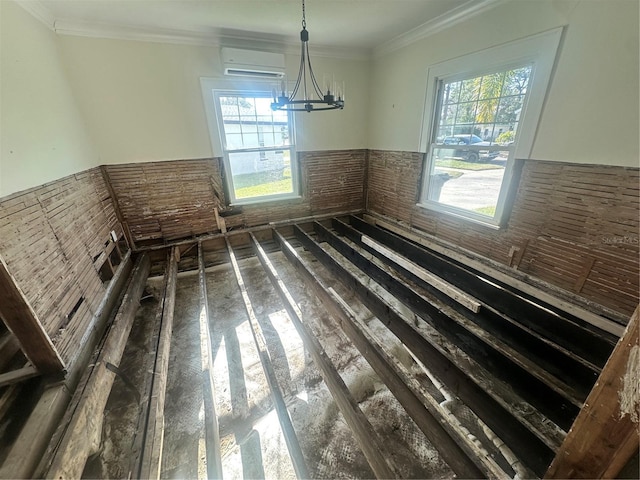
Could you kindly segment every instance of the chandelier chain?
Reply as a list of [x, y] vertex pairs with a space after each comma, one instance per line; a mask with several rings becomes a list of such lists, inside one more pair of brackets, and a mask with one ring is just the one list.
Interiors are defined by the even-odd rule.
[[306, 21], [305, 8], [305, 4], [304, 0], [302, 0], [302, 25], [303, 29], [306, 29]]
[[[309, 33], [306, 29], [306, 15], [305, 0], [301, 0], [302, 6], [302, 31], [300, 32], [301, 48], [300, 66], [297, 78], [290, 95], [287, 94], [286, 79], [282, 79], [280, 94], [274, 89], [271, 110], [298, 111], [304, 111], [308, 112], [339, 109], [344, 109], [344, 99], [343, 92], [338, 91], [334, 80], [333, 87], [326, 83], [326, 94], [319, 85], [312, 67], [308, 44]], [[300, 89], [302, 98], [296, 98]]]

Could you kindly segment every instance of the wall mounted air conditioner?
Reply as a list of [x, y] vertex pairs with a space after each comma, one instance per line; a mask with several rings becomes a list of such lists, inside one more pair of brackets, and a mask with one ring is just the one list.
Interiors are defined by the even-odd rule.
[[244, 76], [271, 78], [280, 78], [284, 77], [285, 69], [285, 58], [284, 54], [223, 47], [222, 50], [222, 60], [225, 75]]

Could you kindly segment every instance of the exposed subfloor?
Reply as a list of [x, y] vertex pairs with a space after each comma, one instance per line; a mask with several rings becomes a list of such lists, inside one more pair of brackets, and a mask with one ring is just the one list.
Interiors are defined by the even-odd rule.
[[[456, 476], [441, 454], [456, 465], [462, 443], [490, 477], [542, 477], [555, 445], [559, 443], [606, 355], [611, 339], [557, 314], [552, 323], [577, 334], [580, 342], [559, 348], [544, 336], [550, 312], [497, 285], [446, 263], [469, 289], [494, 302], [506, 294], [513, 303], [497, 302], [508, 312], [524, 304], [523, 325], [486, 305], [474, 314], [417, 286], [395, 267], [384, 263], [363, 247], [364, 234], [338, 237], [316, 223], [314, 240], [296, 226], [294, 240], [280, 240], [286, 255], [268, 241], [262, 242], [276, 273], [271, 273], [260, 247], [238, 263], [244, 286], [240, 287], [231, 263], [209, 267], [206, 272], [216, 411], [219, 427], [222, 475], [226, 478], [293, 478], [297, 477], [282, 430], [249, 318], [257, 320], [311, 478], [373, 478], [371, 455], [368, 463], [351, 429], [332, 396], [299, 333], [272, 281], [279, 277], [297, 304], [301, 321], [320, 344], [374, 430], [360, 437], [363, 445], [379, 436], [381, 451], [393, 475], [404, 478], [450, 478]], [[201, 289], [197, 272], [185, 272], [178, 275], [164, 409], [164, 433], [161, 478], [206, 478], [210, 441], [205, 423], [201, 319]], [[163, 296], [164, 278], [150, 278], [106, 409], [102, 449], [86, 466], [84, 477], [127, 478], [140, 451], [144, 398], [148, 393], [158, 339], [158, 308]], [[445, 440], [435, 449], [423, 432], [434, 438], [431, 427], [415, 424], [424, 420], [397, 381], [412, 385], [453, 433], [457, 446]], [[337, 323], [328, 312], [329, 304], [319, 302], [314, 292], [329, 293], [349, 311], [351, 325]], [[581, 376], [575, 382], [537, 352], [579, 369]], [[408, 408], [404, 409], [360, 353], [373, 362]], [[401, 377], [394, 377], [375, 359], [388, 358]], [[539, 317], [541, 334], [527, 328], [528, 316]], [[581, 343], [598, 346], [585, 360], [574, 352], [586, 351]], [[430, 256], [433, 268], [442, 270], [442, 260]], [[333, 226], [347, 234], [349, 228], [334, 219]], [[401, 251], [413, 246], [387, 239]], [[496, 435], [496, 430], [511, 441], [509, 445]], [[344, 335], [343, 326], [362, 352]], [[226, 254], [211, 252], [217, 261]], [[493, 325], [501, 324], [510, 337]], [[366, 229], [357, 218], [352, 222]], [[385, 351], [372, 356], [372, 349]], [[532, 405], [519, 397], [531, 398]], [[370, 228], [372, 234], [387, 238]]]
[[[217, 415], [219, 419], [223, 473], [225, 478], [296, 478], [253, 339], [241, 295], [229, 263], [207, 270]], [[373, 473], [257, 259], [253, 257], [239, 262], [253, 308], [262, 327], [272, 361], [311, 475], [315, 478], [373, 478]], [[452, 478], [453, 472], [359, 353], [342, 334], [339, 327], [306, 288], [280, 252], [269, 255], [303, 313], [304, 319], [315, 333], [384, 444], [403, 478]], [[198, 276], [193, 273], [182, 273], [178, 278], [165, 411], [165, 427], [161, 478], [205, 478], [204, 414], [200, 349]], [[142, 301], [120, 368], [123, 375], [117, 378], [106, 409], [101, 452], [89, 461], [84, 473], [84, 478], [122, 478], [128, 476], [140, 410], [135, 386], [142, 386], [148, 363], [156, 308], [162, 287], [162, 278], [150, 278], [146, 290], [154, 296]], [[417, 377], [426, 377], [408, 353], [382, 325], [352, 299], [347, 300], [362, 315], [377, 334], [383, 335], [393, 354], [414, 371]], [[341, 284], [334, 280], [336, 291], [341, 292]]]

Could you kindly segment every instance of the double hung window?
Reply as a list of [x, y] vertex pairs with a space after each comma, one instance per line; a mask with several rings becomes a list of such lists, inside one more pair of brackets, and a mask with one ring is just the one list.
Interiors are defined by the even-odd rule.
[[234, 92], [214, 91], [214, 98], [222, 145], [227, 185], [231, 203], [251, 203], [262, 201], [290, 198], [298, 196], [298, 176], [291, 114], [283, 111], [274, 111], [270, 108], [271, 94], [264, 92]]
[[555, 30], [523, 40], [459, 58], [430, 67], [423, 134], [426, 156], [420, 202], [421, 206], [497, 227], [503, 224], [510, 207], [508, 201], [516, 170], [516, 159], [529, 158], [561, 31]]

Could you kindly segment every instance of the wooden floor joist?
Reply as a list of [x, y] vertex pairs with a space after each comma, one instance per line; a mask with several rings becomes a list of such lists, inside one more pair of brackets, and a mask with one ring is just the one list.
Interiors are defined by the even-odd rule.
[[103, 412], [116, 375], [107, 366], [119, 364], [126, 344], [146, 281], [150, 267], [150, 262], [147, 254], [143, 254], [137, 259], [129, 286], [108, 334], [100, 354], [73, 414], [58, 445], [50, 467], [46, 473], [46, 478], [80, 478], [82, 474], [87, 458], [98, 450], [101, 437]]
[[36, 369], [42, 373], [56, 373], [64, 371], [65, 366], [63, 361], [26, 297], [9, 271], [4, 259], [0, 257], [0, 306], [0, 318], [18, 340], [25, 355]]
[[416, 276], [434, 287], [470, 310], [475, 313], [479, 312], [482, 305], [478, 300], [453, 285], [430, 273], [418, 265], [408, 260], [382, 245], [365, 235], [361, 235], [361, 240], [363, 244], [367, 245], [386, 257], [403, 268], [409, 270]]
[[171, 339], [173, 324], [179, 254], [177, 247], [173, 247], [168, 255], [166, 272], [167, 280], [162, 311], [160, 331], [156, 354], [153, 379], [149, 401], [148, 416], [144, 437], [140, 473], [140, 478], [149, 479], [158, 479], [160, 475], [163, 445], [164, 427], [164, 410]]
[[[552, 458], [553, 450], [549, 445], [553, 440], [546, 438], [546, 427], [542, 421], [532, 426], [530, 419], [518, 412], [514, 405], [526, 403], [493, 379], [491, 375], [478, 365], [474, 365], [471, 359], [463, 353], [452, 355], [459, 349], [435, 330], [425, 325], [420, 330], [414, 326], [415, 318], [408, 318], [401, 312], [369, 287], [362, 283], [302, 230], [295, 228], [296, 237], [306, 249], [310, 250], [347, 288], [352, 288], [360, 299], [414, 354], [424, 365], [428, 365], [435, 375], [446, 384], [456, 385], [455, 394], [476, 413], [499, 437], [503, 439], [523, 462], [538, 475], [542, 475]], [[429, 336], [424, 334], [423, 329], [430, 330]], [[533, 409], [529, 406], [522, 411], [529, 412]]]
[[210, 320], [204, 254], [201, 241], [198, 245], [198, 268], [200, 291], [200, 313], [199, 317], [200, 329], [200, 343], [202, 364], [203, 390], [205, 413], [205, 449], [208, 479], [222, 479], [223, 474], [222, 469], [220, 446], [219, 426], [215, 403], [213, 373], [212, 344], [209, 324]]
[[367, 460], [377, 478], [398, 478], [398, 469], [385, 452], [382, 441], [360, 408], [332, 363], [322, 346], [308, 326], [302, 321], [303, 315], [262, 248], [253, 235], [250, 236], [256, 253], [270, 280], [283, 301], [285, 307], [304, 344], [308, 348], [311, 355], [345, 420], [351, 429]]
[[604, 368], [594, 388], [587, 399], [585, 406], [578, 416], [547, 472], [544, 478], [617, 478], [622, 469], [634, 454], [638, 454], [639, 444], [640, 406], [640, 305], [633, 314], [624, 334], [621, 338]]
[[31, 365], [28, 365], [16, 370], [2, 374], [0, 374], [0, 388], [20, 382], [39, 375], [39, 373], [37, 369]]
[[226, 239], [228, 254], [242, 298], [261, 363], [268, 383], [275, 408], [296, 475], [300, 479], [309, 478], [309, 471], [287, 408], [282, 391], [276, 376], [262, 330], [252, 306], [234, 251], [228, 238]]
[[559, 425], [568, 428], [580, 408], [583, 397], [573, 386], [563, 382], [536, 364], [517, 350], [489, 335], [471, 321], [433, 298], [427, 298], [419, 292], [413, 286], [382, 268], [322, 225], [316, 222], [314, 227], [319, 236], [352, 262], [364, 273], [376, 281], [410, 308], [414, 313], [427, 322], [470, 355], [477, 353], [476, 358], [485, 368], [495, 370], [495, 375], [512, 385], [514, 389]]
[[[534, 363], [532, 370], [541, 370], [545, 380], [555, 381], [549, 374], [563, 382], [568, 387], [574, 389], [574, 397], [581, 401], [586, 397], [600, 371], [600, 367], [578, 353], [589, 346], [599, 346], [605, 354], [609, 350], [597, 335], [582, 330], [577, 325], [573, 326], [574, 335], [569, 335], [563, 344], [559, 344], [544, 334], [544, 330], [536, 331], [525, 323], [549, 313], [515, 296], [512, 292], [506, 291], [489, 279], [484, 280], [470, 274], [464, 268], [451, 262], [434, 257], [428, 263], [426, 254], [422, 256], [415, 245], [395, 242], [396, 254], [409, 255], [422, 259], [423, 263], [457, 280], [469, 290], [480, 293], [486, 301], [482, 310], [472, 315], [466, 310], [459, 308], [453, 302], [416, 276], [414, 269], [406, 270], [360, 241], [363, 234], [360, 230], [337, 219], [333, 219], [332, 224], [336, 231], [372, 254], [386, 265], [401, 273], [406, 278], [415, 282], [417, 286], [429, 293], [430, 301], [466, 328], [472, 330], [487, 343], [504, 350], [507, 355], [524, 356]], [[521, 305], [521, 313], [514, 318], [491, 305], [492, 299], [498, 299], [494, 303], [507, 303], [505, 299], [511, 297], [513, 303]], [[562, 325], [564, 320], [556, 316], [556, 323]], [[571, 331], [571, 325], [564, 324], [564, 330]], [[582, 345], [574, 346], [581, 341], [587, 342]]]
[[500, 478], [506, 473], [489, 457], [479, 450], [476, 445], [468, 441], [468, 437], [446, 419], [443, 410], [438, 403], [406, 369], [399, 361], [386, 353], [384, 348], [374, 337], [367, 333], [367, 327], [350, 312], [341, 299], [315, 275], [308, 264], [285, 239], [280, 233], [274, 231], [274, 236], [284, 254], [322, 302], [323, 306], [338, 320], [343, 330], [405, 409], [409, 415], [437, 449], [454, 472], [461, 478]]
[[130, 465], [130, 475], [135, 478], [141, 478], [140, 474], [144, 460], [146, 435], [151, 404], [151, 399], [154, 382], [156, 376], [155, 369], [157, 362], [157, 350], [160, 343], [160, 337], [162, 328], [162, 320], [169, 279], [168, 271], [169, 267], [169, 256], [166, 256], [163, 275], [162, 287], [156, 308], [152, 329], [148, 345], [149, 354], [145, 360], [144, 368], [147, 373], [145, 376], [144, 383], [138, 387], [140, 396], [140, 409], [134, 442], [131, 449], [132, 453]]
[[462, 249], [453, 245], [448, 246], [441, 240], [430, 238], [423, 232], [416, 233], [413, 229], [404, 228], [388, 219], [376, 215], [364, 214], [363, 219], [353, 216], [349, 217], [357, 222], [359, 227], [363, 225], [368, 225], [382, 232], [408, 241], [409, 249], [412, 243], [420, 245], [454, 261], [459, 262], [469, 268], [488, 275], [501, 282], [505, 282], [543, 302], [567, 312], [618, 337], [622, 335], [625, 327], [581, 306], [579, 302], [585, 300], [577, 296], [571, 296], [569, 300], [562, 298], [567, 292], [559, 288], [531, 276], [506, 267], [498, 262], [485, 258], [481, 260], [471, 252]]

